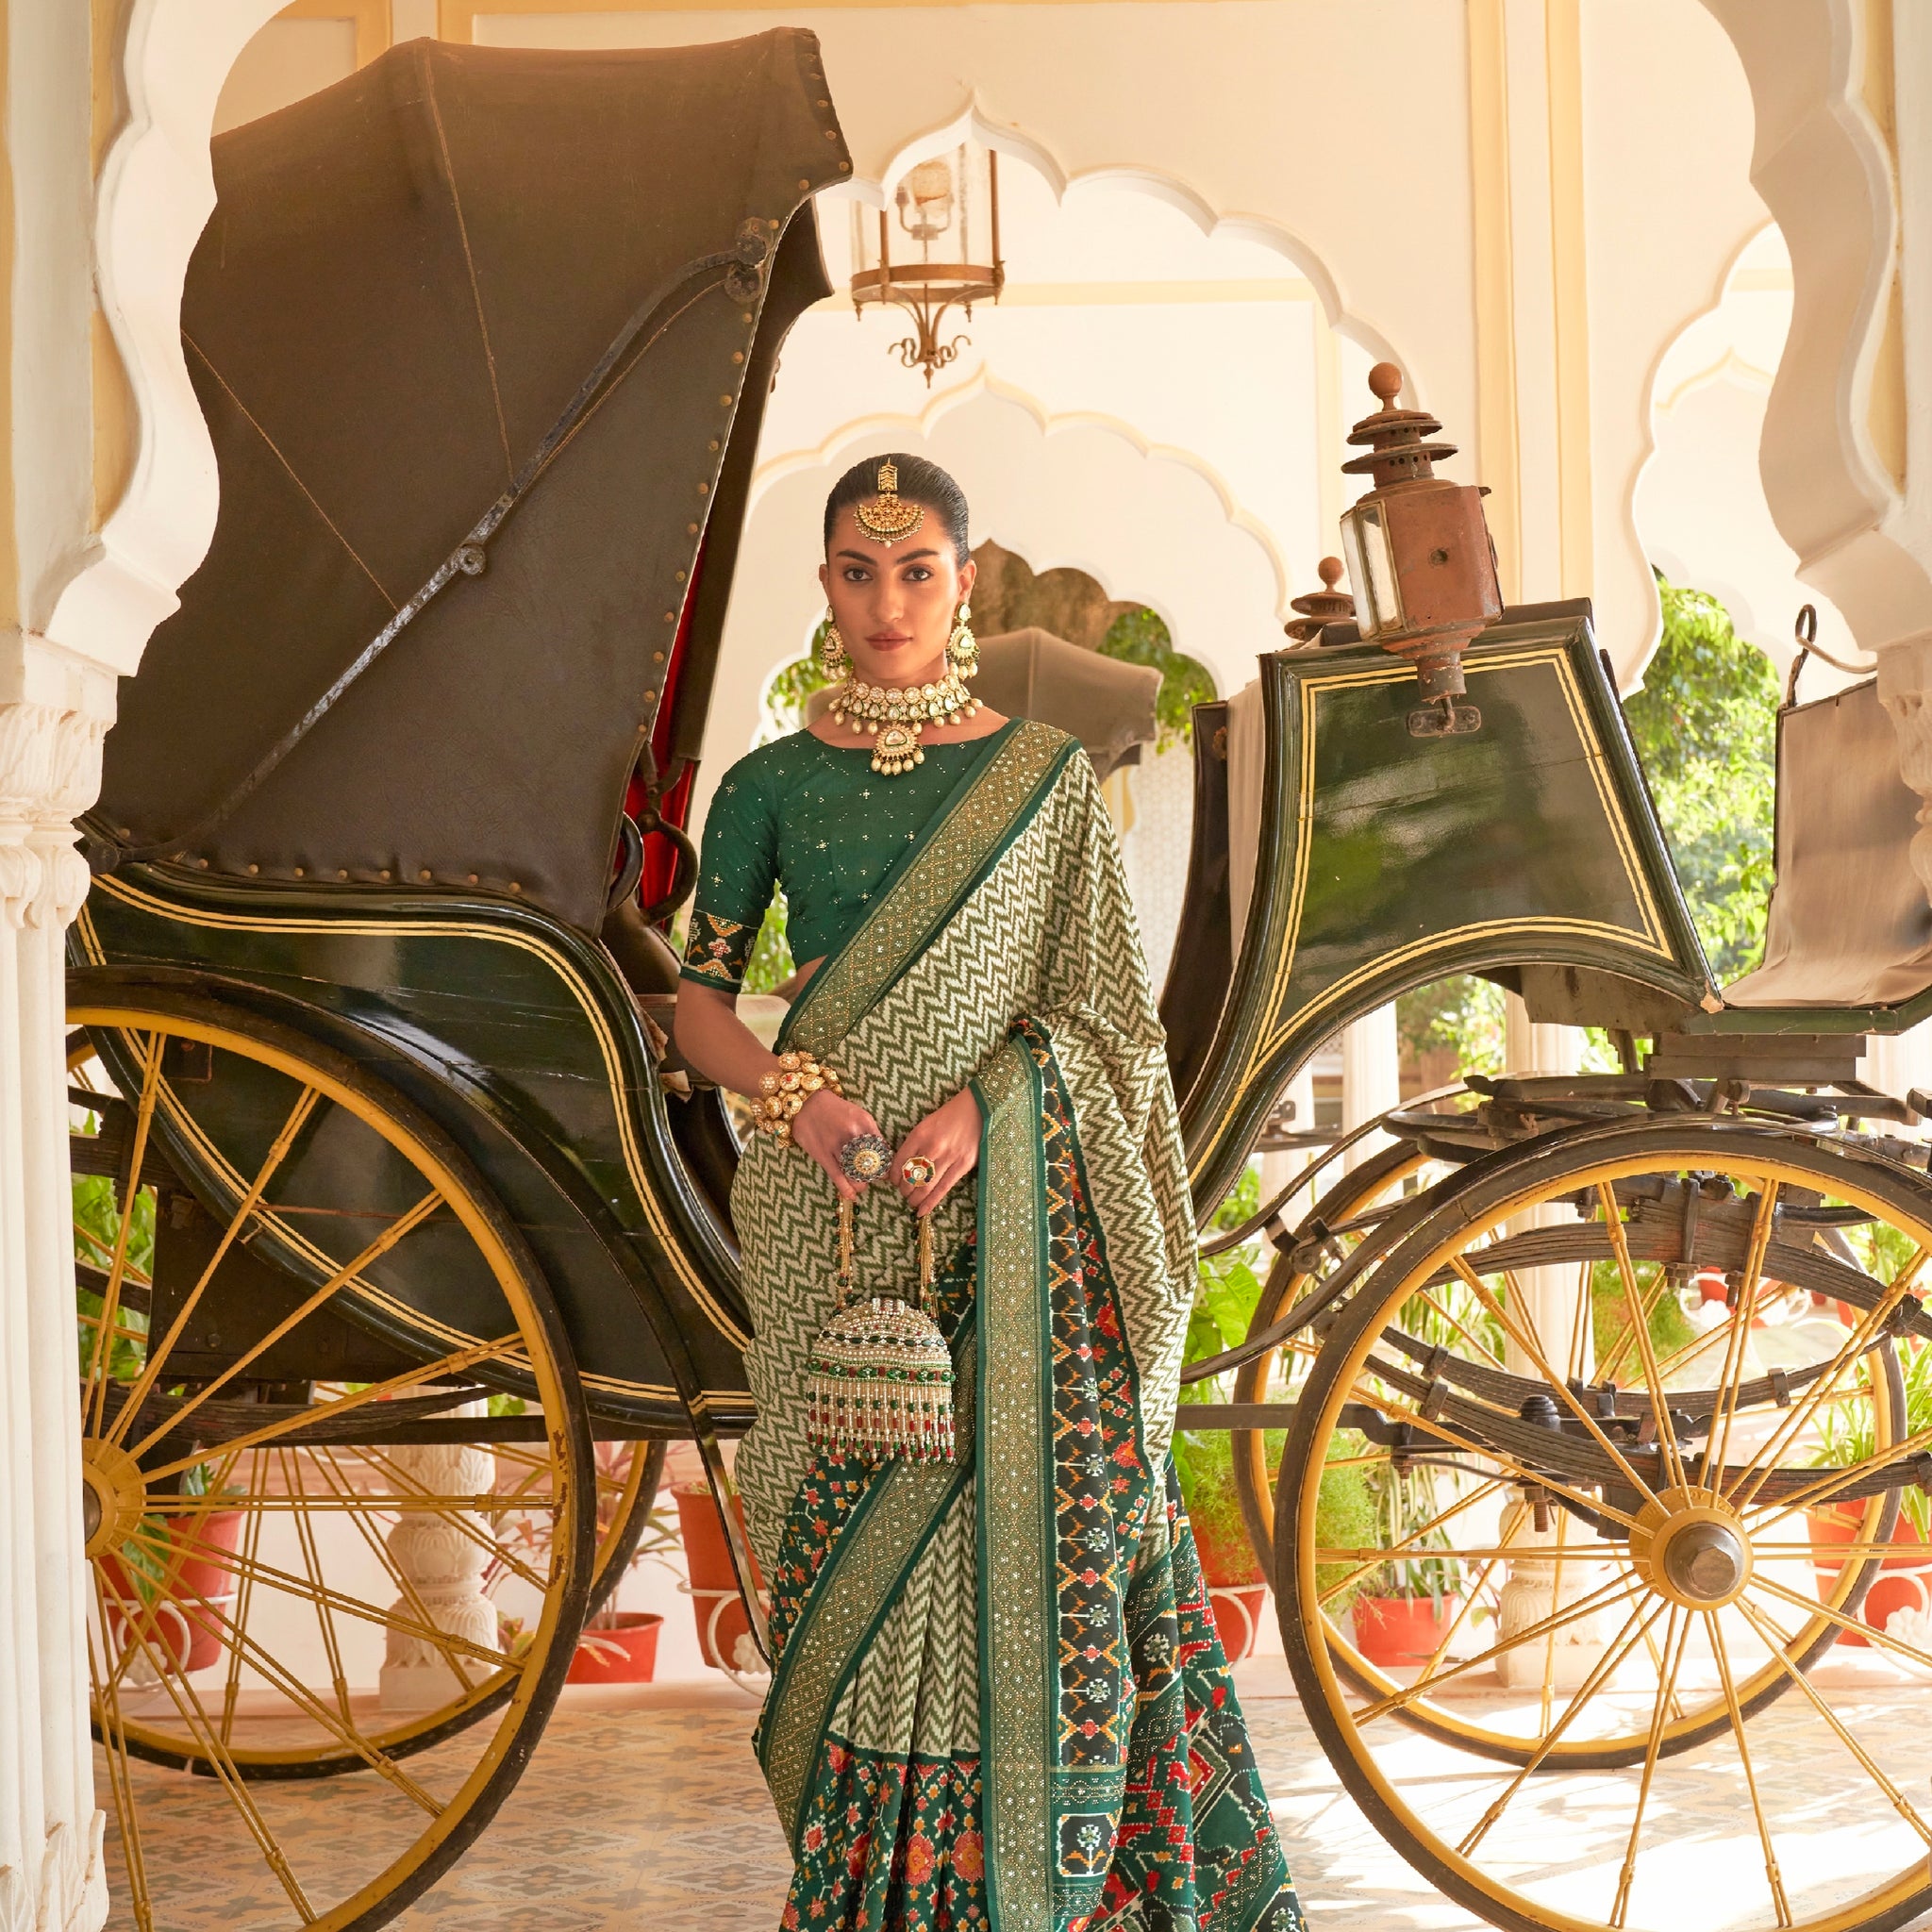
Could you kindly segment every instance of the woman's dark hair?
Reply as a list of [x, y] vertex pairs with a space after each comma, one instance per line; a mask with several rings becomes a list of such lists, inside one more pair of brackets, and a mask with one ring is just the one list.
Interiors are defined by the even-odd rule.
[[877, 494], [879, 467], [890, 460], [897, 467], [897, 494], [934, 512], [952, 541], [958, 563], [964, 565], [970, 555], [968, 505], [961, 489], [947, 472], [926, 459], [913, 455], [887, 452], [864, 459], [848, 469], [837, 481], [826, 499], [824, 525], [824, 542], [828, 550], [839, 510]]

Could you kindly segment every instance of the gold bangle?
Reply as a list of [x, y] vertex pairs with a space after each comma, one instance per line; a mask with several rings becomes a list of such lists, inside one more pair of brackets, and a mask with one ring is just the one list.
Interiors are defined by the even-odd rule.
[[782, 1142], [792, 1141], [791, 1123], [812, 1093], [824, 1090], [842, 1094], [842, 1086], [836, 1071], [818, 1060], [811, 1053], [800, 1050], [789, 1050], [778, 1055], [778, 1070], [760, 1076], [758, 1095], [751, 1096], [755, 1124]]

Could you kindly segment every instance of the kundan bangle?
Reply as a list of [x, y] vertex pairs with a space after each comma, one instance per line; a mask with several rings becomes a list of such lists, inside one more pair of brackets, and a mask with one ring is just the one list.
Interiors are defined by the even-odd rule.
[[760, 1076], [758, 1095], [753, 1097], [754, 1118], [758, 1128], [785, 1143], [792, 1141], [791, 1123], [811, 1094], [823, 1089], [842, 1094], [842, 1089], [838, 1074], [807, 1051], [790, 1050], [778, 1055], [778, 1070]]

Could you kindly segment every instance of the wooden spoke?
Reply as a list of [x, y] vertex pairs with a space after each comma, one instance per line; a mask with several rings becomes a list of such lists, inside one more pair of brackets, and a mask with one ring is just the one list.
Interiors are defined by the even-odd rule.
[[[427, 1220], [443, 1200], [441, 1194], [433, 1189], [269, 1331], [236, 1360], [191, 1396], [161, 1424], [129, 1450], [138, 1457], [180, 1424], [182, 1419], [248, 1369], [260, 1356], [397, 1244], [408, 1233]], [[170, 1342], [179, 1326], [178, 1321], [170, 1331]]]
[[[471, 1675], [472, 1660], [460, 1657], [449, 1635], [439, 1627], [414, 1583], [394, 1561], [384, 1539], [375, 1534], [368, 1519], [370, 1510], [358, 1500], [351, 1507], [350, 1520], [404, 1602], [408, 1603], [422, 1630], [428, 1635], [465, 1693], [475, 1689], [477, 1680]], [[324, 1452], [317, 1459], [323, 1478], [341, 1492], [346, 1489], [345, 1480], [331, 1453]], [[522, 1668], [512, 1653], [505, 1653], [500, 1668], [515, 1671]]]
[[1567, 1379], [1557, 1373], [1533, 1340], [1517, 1325], [1462, 1257], [1457, 1256], [1452, 1263], [1464, 1282], [1536, 1365], [1552, 1392], [1567, 1404], [1597, 1443], [1609, 1457], [1645, 1503], [1656, 1501], [1655, 1489], [1641, 1476], [1571, 1388]]
[[[302, 1563], [312, 1586], [311, 1599], [339, 1710], [345, 1727], [355, 1724], [350, 1708], [350, 1694], [332, 1607], [323, 1591], [321, 1559], [316, 1546], [313, 1519], [307, 1509], [297, 1509], [293, 1519]], [[300, 1456], [280, 1448], [274, 1452], [283, 1471], [285, 1486], [291, 1487], [298, 1500], [306, 1500]]]
[[1870, 1645], [1891, 1652], [1921, 1669], [1932, 1673], [1932, 1654], [1892, 1637], [1887, 1629], [1870, 1624], [1811, 1598], [1807, 1597], [1759, 1572], [1753, 1575], [1747, 1590], [1762, 1591], [1799, 1610], [1809, 1619], [1819, 1619], [1857, 1635]]
[[[1360, 1561], [1360, 1568], [1323, 1593], [1320, 1600], [1324, 1604], [1335, 1595], [1383, 1564], [1419, 1546], [1422, 1540], [1459, 1514], [1506, 1487], [1504, 1478], [1491, 1478], [1398, 1541], [1374, 1549], [1334, 1555], [1333, 1561]], [[1465, 1553], [1451, 1551], [1441, 1554], [1460, 1555]]]
[[1629, 1601], [1641, 1586], [1627, 1574], [1615, 1578], [1570, 1605], [1562, 1607], [1474, 1657], [1454, 1663], [1427, 1685], [1419, 1680], [1351, 1713], [1358, 1729], [1416, 1699], [1423, 1691], [1490, 1664], [1507, 1652], [1552, 1634], [1600, 1610]]
[[[1597, 1366], [1598, 1380], [1610, 1380], [1620, 1372], [1636, 1345], [1635, 1324], [1627, 1324], [1616, 1339], [1606, 1360]], [[1643, 1299], [1646, 1334], [1650, 1317], [1672, 1289], [1668, 1273], [1658, 1266], [1650, 1290]], [[1696, 1344], [1685, 1344], [1688, 1351], [1714, 1345], [1724, 1331], [1714, 1329], [1709, 1336], [1700, 1338]], [[1671, 1372], [1669, 1360], [1660, 1360], [1658, 1366], [1660, 1378]]]
[[[222, 1446], [230, 1453], [256, 1447], [326, 1418], [336, 1419], [352, 1410], [383, 1400], [405, 1390], [457, 1379], [462, 1372], [492, 1357], [515, 1367], [524, 1360], [520, 1335], [513, 1333], [462, 1349], [378, 1383], [369, 1384], [336, 1400], [278, 1420], [260, 1428], [232, 1438]], [[151, 1486], [207, 1460], [206, 1454], [197, 1451], [147, 1473]], [[131, 1413], [133, 1403], [123, 1413]]]
[[[536, 1571], [512, 1556], [500, 1544], [478, 1532], [462, 1520], [463, 1512], [438, 1511], [450, 1527], [466, 1539], [485, 1550], [507, 1569], [540, 1591], [546, 1587], [546, 1579]], [[378, 1451], [365, 1448], [360, 1453], [372, 1467], [378, 1469], [406, 1493], [420, 1488], [408, 1474]]]
[[1762, 1487], [1777, 1458], [1835, 1394], [1844, 1375], [1860, 1362], [1909, 1288], [1909, 1271], [1902, 1271], [1873, 1308], [1864, 1312], [1844, 1344], [1837, 1351], [1825, 1371], [1802, 1394], [1753, 1457], [1734, 1477], [1726, 1471], [1726, 1492], [1738, 1508], [1748, 1507]]
[[[266, 1457], [251, 1455], [248, 1495], [249, 1507], [245, 1516], [241, 1553], [250, 1568], [237, 1576], [234, 1618], [238, 1626], [246, 1628], [253, 1601], [261, 1536], [267, 1518], [260, 1507], [266, 1477]], [[224, 1744], [231, 1742], [241, 1684], [242, 1654], [238, 1646], [228, 1645], [226, 1655], [219, 1728]]]
[[1469, 1587], [1462, 1603], [1418, 1675], [1417, 1683], [1427, 1683], [1433, 1678], [1443, 1660], [1453, 1641], [1473, 1610], [1498, 1565], [1497, 1559], [1493, 1558], [1484, 1563]]
[[[512, 1663], [510, 1656], [438, 1629], [429, 1622], [420, 1625], [311, 1578], [307, 1578], [258, 1557], [244, 1558], [239, 1551], [208, 1549], [223, 1569], [239, 1577], [247, 1577], [299, 1599], [325, 1604], [334, 1611], [429, 1642], [441, 1639], [493, 1669]], [[150, 1544], [158, 1555], [170, 1555], [175, 1547], [164, 1531], [142, 1528], [130, 1540]], [[166, 1586], [172, 1594], [181, 1586], [172, 1574]]]
[[1417, 1297], [1490, 1365], [1499, 1370], [1505, 1367], [1504, 1362], [1452, 1312], [1436, 1301], [1427, 1290], [1420, 1290]]
[[[1890, 1443], [1883, 1451], [1856, 1462], [1827, 1470], [1816, 1483], [1769, 1504], [1755, 1504], [1746, 1521], [1764, 1522], [1832, 1500], [1850, 1484], [1875, 1472], [1901, 1465], [1932, 1443], [1932, 1425]], [[1905, 1488], [1907, 1484], [1903, 1479], [1898, 1487]]]
[[1707, 1441], [1706, 1469], [1723, 1472], [1746, 1357], [1750, 1330], [1742, 1304], [1755, 1295], [1760, 1279], [1774, 1224], [1780, 1184], [1775, 1178], [1766, 1178], [1760, 1193], [1740, 1280], [1738, 1308], [1731, 1313], [1731, 1332]]
[[[305, 1085], [192, 1289], [187, 1294], [163, 1338], [157, 1343], [151, 1337], [146, 1360], [118, 1413], [105, 1430], [107, 1441], [117, 1444], [123, 1441], [198, 1304], [226, 1255], [255, 1214], [258, 1203], [322, 1096], [316, 1087]], [[123, 1217], [122, 1241], [131, 1220], [131, 1214]]]
[[123, 1627], [158, 1677], [183, 1724], [206, 1753], [211, 1770], [223, 1786], [276, 1879], [280, 1883], [306, 1925], [317, 1917], [277, 1840], [262, 1818], [226, 1745], [216, 1735], [191, 1687], [176, 1681], [173, 1656], [159, 1654], [142, 1629], [138, 1605], [131, 1609], [108, 1577], [105, 1566], [97, 1565], [95, 1574], [100, 1586], [119, 1614]]
[[[110, 1790], [137, 1932], [156, 1932], [139, 1822], [139, 1812], [133, 1797], [126, 1736], [118, 1692], [119, 1667], [102, 1657], [108, 1625], [105, 1615], [97, 1613], [100, 1629], [98, 1638], [92, 1620], [87, 1634], [88, 1656]], [[100, 1600], [100, 1585], [96, 1579], [95, 1597]]]
[[1657, 1439], [1671, 1488], [1687, 1486], [1682, 1458], [1648, 1326], [1648, 1310], [1640, 1291], [1625, 1230], [1612, 1183], [1599, 1182], [1596, 1190], [1616, 1260], [1627, 1315], [1643, 1366], [1645, 1384], [1657, 1421]]
[[1701, 1614], [1717, 1666], [1733, 1738], [1744, 1776], [1761, 1848], [1766, 1874], [1779, 1927], [1790, 1927], [1792, 1920], [1770, 1827], [1766, 1817], [1745, 1735], [1745, 1721], [1740, 1709], [1719, 1614], [1704, 1610]]
[[129, 1159], [127, 1191], [108, 1261], [108, 1278], [103, 1296], [101, 1323], [84, 1376], [83, 1433], [98, 1433], [105, 1410], [106, 1392], [111, 1371], [112, 1349], [109, 1338], [117, 1318], [127, 1265], [126, 1252], [135, 1219], [135, 1198], [159, 1089], [159, 1070], [163, 1050], [163, 1036], [158, 1032], [148, 1036], [147, 1053], [140, 1061], [141, 1078]]
[[1583, 1683], [1577, 1688], [1561, 1717], [1552, 1724], [1546, 1715], [1538, 1745], [1502, 1792], [1456, 1848], [1467, 1858], [1498, 1821], [1528, 1778], [1541, 1767], [1576, 1718], [1667, 1607], [1660, 1601], [1633, 1610]]
[[1787, 1652], [1774, 1624], [1746, 1599], [1740, 1599], [1738, 1607], [1791, 1681], [1908, 1826], [1928, 1845], [1932, 1847], [1932, 1826], [1928, 1826], [1896, 1786], [1878, 1766]]
[[1644, 1816], [1667, 1724], [1667, 1707], [1675, 1703], [1675, 1687], [1693, 1620], [1674, 1604], [1670, 1609], [1663, 1643], [1663, 1654], [1669, 1664], [1659, 1669], [1632, 1824], [1609, 1921], [1611, 1927], [1625, 1926]]
[[[103, 1241], [95, 1232], [75, 1218], [71, 1222], [74, 1235], [92, 1248], [102, 1260], [111, 1264], [113, 1254], [113, 1244]], [[124, 1282], [145, 1288], [152, 1288], [152, 1280], [131, 1261], [125, 1261], [123, 1268]]]
[[[443, 1807], [391, 1757], [360, 1735], [353, 1721], [339, 1716], [300, 1679], [200, 1591], [176, 1582], [172, 1598], [197, 1611], [206, 1620], [202, 1626], [245, 1653], [247, 1661], [306, 1715], [432, 1817], [440, 1816]], [[215, 1738], [194, 1691], [184, 1684], [183, 1691], [195, 1715], [182, 1707], [181, 1714], [199, 1742], [206, 1745]], [[297, 1595], [307, 1593], [292, 1576], [282, 1586]], [[232, 1764], [225, 1746], [221, 1746], [223, 1758]]]

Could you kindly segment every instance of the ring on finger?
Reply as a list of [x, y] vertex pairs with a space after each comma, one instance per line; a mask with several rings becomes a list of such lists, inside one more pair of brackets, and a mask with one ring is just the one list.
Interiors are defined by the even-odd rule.
[[875, 1179], [884, 1172], [889, 1157], [889, 1149], [882, 1137], [874, 1133], [865, 1132], [851, 1137], [841, 1147], [837, 1157], [841, 1170], [848, 1180], [862, 1185]]
[[930, 1183], [936, 1176], [937, 1169], [933, 1161], [923, 1156], [914, 1156], [907, 1158], [901, 1165], [900, 1175], [905, 1183], [912, 1187], [922, 1187]]

